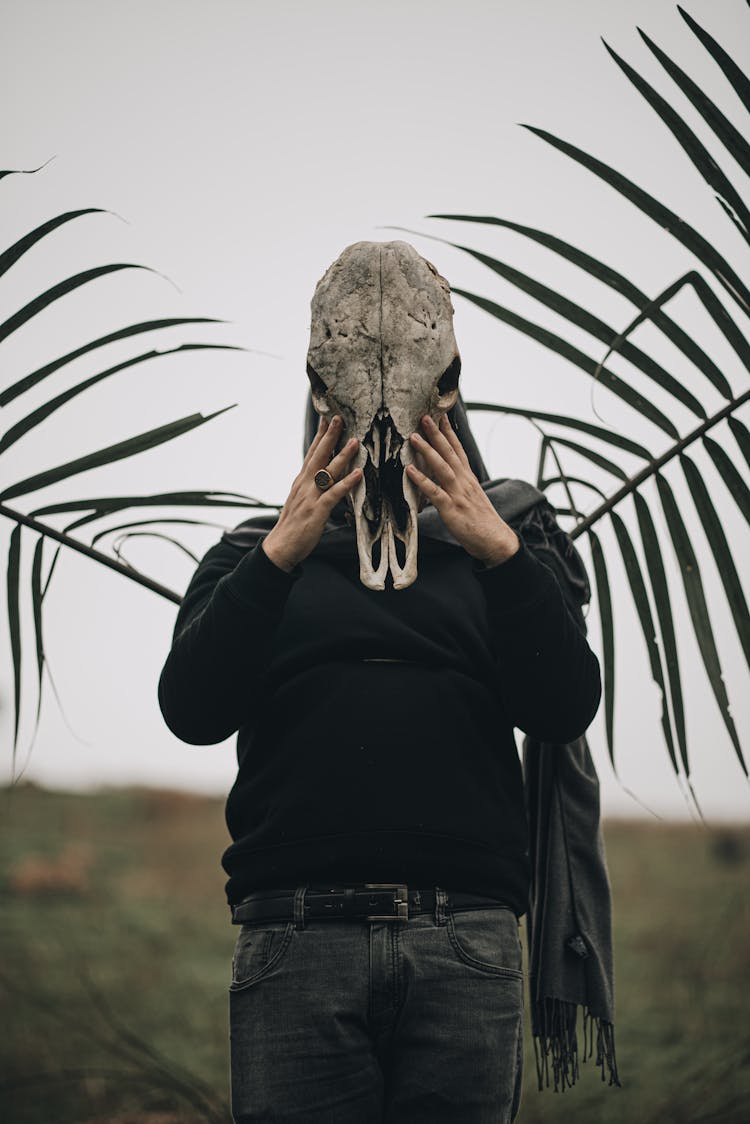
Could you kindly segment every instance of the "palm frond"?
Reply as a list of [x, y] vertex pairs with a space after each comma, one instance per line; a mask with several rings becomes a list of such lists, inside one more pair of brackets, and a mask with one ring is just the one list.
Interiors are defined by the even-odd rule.
[[682, 8], [677, 5], [679, 13], [720, 68], [742, 102], [745, 108], [750, 112], [750, 81], [741, 69], [734, 61], [726, 50]]
[[0, 406], [5, 406], [21, 394], [32, 388], [51, 374], [84, 355], [108, 344], [142, 333], [185, 324], [206, 323], [226, 323], [214, 318], [188, 318], [180, 317], [146, 321], [109, 333], [81, 346], [21, 378], [0, 393]]
[[[702, 666], [742, 773], [749, 775], [722, 671], [712, 599], [699, 566], [699, 536], [705, 537], [741, 651], [750, 668], [750, 612], [729, 530], [721, 514], [724, 499], [750, 524], [750, 432], [739, 415], [749, 400], [750, 342], [734, 311], [750, 314], [750, 289], [728, 259], [673, 209], [603, 161], [541, 128], [525, 127], [605, 183], [694, 254], [697, 264], [653, 296], [600, 258], [548, 232], [500, 216], [435, 213], [427, 217], [514, 231], [629, 300], [636, 312], [620, 331], [574, 299], [483, 250], [428, 234], [476, 260], [514, 290], [521, 292], [607, 348], [600, 361], [558, 334], [490, 297], [454, 287], [452, 291], [583, 371], [632, 408], [616, 431], [583, 419], [528, 406], [468, 401], [469, 411], [493, 411], [526, 418], [540, 434], [538, 485], [544, 492], [562, 489], [565, 497], [557, 512], [572, 518], [570, 537], [588, 542], [600, 615], [607, 746], [615, 765], [615, 624], [622, 599], [612, 581], [611, 542], [598, 528], [611, 527], [645, 646], [651, 677], [661, 694], [661, 729], [671, 767], [693, 800], [682, 684], [673, 603], [676, 594], [662, 554], [664, 536], [655, 523], [657, 511], [673, 553]], [[750, 238], [750, 212], [736, 183], [667, 98], [605, 42], [609, 55], [685, 152], [693, 168], [710, 187], [741, 238], [743, 253]], [[641, 32], [642, 41], [709, 128], [720, 146], [745, 171], [750, 171], [750, 145], [709, 97], [667, 53]], [[688, 288], [730, 349], [740, 389], [735, 391], [720, 363], [700, 339], [694, 317], [689, 332], [668, 313], [669, 302]], [[750, 110], [750, 82], [724, 49], [680, 8], [680, 13]], [[653, 350], [634, 345], [633, 332], [648, 321], [686, 363], [670, 371]], [[644, 379], [693, 415], [697, 425], [676, 424], [679, 412], [650, 400], [639, 391]], [[703, 451], [717, 472], [718, 484], [709, 486], [691, 452]], [[634, 379], [610, 368], [613, 359], [629, 364]], [[640, 440], [644, 424], [654, 425], [657, 437]], [[717, 392], [723, 400], [718, 407], [705, 396]], [[577, 467], [582, 463], [590, 466], [591, 479]], [[672, 489], [679, 483], [687, 502]], [[682, 474], [671, 483], [665, 472]]]
[[662, 50], [649, 37], [643, 30], [638, 29], [640, 36], [663, 67], [710, 128], [729, 154], [734, 158], [746, 174], [750, 175], [750, 146], [742, 135], [699, 85]]
[[607, 183], [689, 250], [709, 271], [715, 279], [746, 315], [750, 316], [750, 291], [726, 259], [689, 223], [649, 193], [603, 162], [591, 156], [576, 146], [557, 137], [545, 130], [529, 126], [523, 126]]
[[715, 190], [725, 205], [724, 209], [745, 241], [750, 241], [750, 213], [741, 197], [718, 163], [683, 119], [664, 98], [603, 40], [605, 48], [638, 91], [666, 125], [706, 183]]
[[[93, 544], [113, 531], [168, 521], [157, 512], [150, 518], [97, 530], [89, 545], [70, 532], [115, 513], [120, 514], [137, 507], [260, 508], [279, 507], [239, 493], [199, 490], [65, 500], [44, 504], [28, 514], [8, 505], [8, 501], [27, 496], [39, 489], [69, 481], [74, 475], [126, 460], [180, 437], [235, 407], [229, 405], [210, 414], [193, 413], [6, 484], [0, 495], [0, 515], [14, 523], [9, 542], [7, 572], [7, 608], [14, 681], [14, 728], [12, 768], [15, 775], [22, 696], [22, 648], [20, 603], [22, 530], [32, 534], [35, 546], [30, 578], [34, 622], [38, 695], [34, 736], [39, 723], [42, 701], [43, 673], [46, 663], [43, 638], [43, 606], [62, 545], [110, 568], [179, 605], [182, 597], [122, 558], [121, 546], [128, 534], [113, 542], [111, 556]], [[18, 420], [0, 436], [0, 455], [4, 455], [4, 481], [9, 480], [9, 456], [19, 439], [36, 440], [38, 427], [63, 409], [78, 406], [85, 391], [108, 378], [151, 359], [196, 350], [247, 351], [236, 344], [186, 342], [165, 349], [155, 348], [107, 365], [94, 374], [46, 400]], [[87, 354], [146, 333], [190, 325], [226, 323], [211, 317], [170, 317], [133, 323], [99, 335], [27, 373], [0, 391], [0, 406], [6, 406], [51, 376]], [[0, 343], [54, 304], [77, 290], [124, 270], [151, 270], [146, 266], [115, 262], [80, 271], [48, 287], [0, 324]], [[0, 256], [0, 279], [33, 248], [43, 244], [66, 224], [109, 212], [92, 207], [59, 214], [24, 234]], [[173, 543], [194, 561], [197, 556], [177, 539], [158, 530], [136, 532]], [[58, 544], [45, 581], [42, 576], [44, 545], [49, 538]], [[75, 513], [76, 517], [63, 529], [53, 526], [46, 517], [60, 513]], [[215, 526], [214, 522], [188, 518], [171, 522]], [[15, 171], [0, 171], [1, 180]]]

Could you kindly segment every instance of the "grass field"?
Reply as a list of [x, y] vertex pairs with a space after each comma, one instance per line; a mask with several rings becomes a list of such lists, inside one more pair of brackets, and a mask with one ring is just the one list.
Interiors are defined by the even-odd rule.
[[[226, 844], [222, 801], [178, 793], [128, 789], [89, 794], [54, 793], [25, 785], [0, 791], [0, 1000], [3, 1032], [0, 1038], [0, 1118], [4, 1124], [191, 1124], [198, 1121], [228, 1122], [227, 984], [235, 931], [229, 923], [219, 857]], [[537, 1092], [533, 1055], [527, 1048], [524, 1098], [518, 1124], [571, 1121], [584, 1124], [736, 1124], [750, 1120], [750, 902], [750, 829], [706, 830], [651, 823], [608, 823], [606, 837], [615, 904], [617, 1045], [623, 1089], [604, 1086], [591, 1062], [583, 1064], [580, 1084], [564, 1093]]]

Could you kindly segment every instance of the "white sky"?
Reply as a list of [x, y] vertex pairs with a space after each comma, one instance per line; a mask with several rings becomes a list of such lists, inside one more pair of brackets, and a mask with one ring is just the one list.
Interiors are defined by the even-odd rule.
[[[655, 295], [694, 264], [687, 252], [616, 194], [517, 124], [527, 122], [568, 139], [624, 172], [697, 226], [736, 265], [746, 249], [677, 145], [607, 54], [601, 36], [673, 101], [743, 192], [743, 177], [672, 85], [635, 30], [640, 26], [701, 84], [742, 132], [748, 122], [728, 85], [668, 0], [553, 0], [377, 3], [132, 0], [127, 4], [6, 0], [0, 8], [1, 167], [30, 169], [56, 157], [41, 173], [2, 180], [2, 247], [63, 211], [93, 206], [117, 213], [80, 217], [44, 240], [7, 274], [0, 286], [0, 320], [64, 277], [107, 262], [138, 262], [158, 272], [127, 270], [84, 286], [3, 343], [3, 385], [100, 334], [147, 318], [205, 315], [232, 323], [151, 334], [83, 357], [4, 409], [8, 426], [68, 385], [143, 350], [206, 341], [240, 344], [256, 352], [198, 352], [142, 363], [85, 393], [20, 441], [3, 459], [2, 485], [182, 416], [238, 403], [235, 409], [176, 442], [13, 501], [22, 510], [77, 497], [200, 488], [242, 492], [282, 502], [300, 461], [310, 297], [320, 275], [348, 243], [406, 236], [455, 286], [474, 290], [548, 326], [599, 358], [602, 348], [459, 252], [421, 236], [392, 233], [389, 223], [464, 242], [545, 281], [621, 328], [631, 319], [631, 306], [512, 232], [424, 219], [431, 212], [494, 214], [550, 231], [599, 256]], [[137, 782], [227, 792], [235, 774], [234, 737], [217, 747], [187, 747], [168, 733], [157, 706], [156, 685], [170, 642], [177, 607], [97, 563], [63, 550], [45, 605], [45, 648], [69, 727], [46, 680], [40, 726], [24, 776], [59, 788]], [[662, 436], [600, 387], [570, 365], [456, 297], [456, 333], [463, 356], [463, 396], [597, 418], [661, 452]], [[662, 816], [686, 814], [661, 738], [658, 697], [610, 528], [601, 527], [617, 604], [616, 755], [622, 781]], [[749, 818], [750, 795], [703, 673], [667, 537], [662, 531], [675, 597], [695, 789], [709, 818]], [[674, 465], [668, 472], [692, 527], [738, 731], [750, 757], [747, 671], [710, 552]], [[474, 414], [473, 425], [491, 474], [535, 478], [535, 431], [519, 420]], [[750, 16], [744, 0], [688, 0], [687, 9], [748, 69]], [[36, 680], [29, 579], [34, 537], [24, 532], [22, 559], [24, 672], [19, 762], [25, 759], [35, 727]], [[181, 593], [194, 570], [191, 560], [166, 542], [135, 538], [125, 548], [133, 565]], [[748, 378], [688, 291], [669, 310], [711, 353], [736, 388]], [[640, 812], [611, 774], [602, 708], [589, 734], [608, 815]], [[720, 401], [649, 328], [634, 337], [715, 410]], [[738, 558], [747, 558], [750, 537], [705, 457], [696, 451]], [[1, 776], [10, 776], [12, 671], [6, 625], [3, 621]], [[185, 528], [177, 534], [199, 556], [220, 536], [219, 528]], [[648, 388], [684, 431], [694, 423]], [[591, 643], [602, 652], [596, 609], [589, 616]], [[246, 516], [227, 508], [215, 520], [230, 527]], [[724, 427], [714, 433], [736, 460], [736, 448]], [[1, 520], [0, 545], [6, 558], [11, 524]], [[633, 379], [628, 363], [612, 367]]]

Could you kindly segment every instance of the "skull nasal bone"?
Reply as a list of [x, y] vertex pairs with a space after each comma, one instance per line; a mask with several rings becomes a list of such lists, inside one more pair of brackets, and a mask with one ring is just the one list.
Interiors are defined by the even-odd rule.
[[403, 493], [403, 467], [400, 456], [403, 440], [387, 411], [379, 411], [372, 423], [363, 443], [368, 452], [368, 459], [364, 473], [367, 496], [366, 515], [369, 521], [379, 527], [383, 514], [383, 505], [386, 504], [396, 527], [402, 534], [408, 526], [409, 509]]

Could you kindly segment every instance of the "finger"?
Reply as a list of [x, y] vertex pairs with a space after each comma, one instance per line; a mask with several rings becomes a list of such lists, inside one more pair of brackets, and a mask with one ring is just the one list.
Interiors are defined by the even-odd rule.
[[326, 431], [322, 436], [308, 464], [308, 468], [312, 469], [313, 473], [323, 467], [327, 467], [333, 455], [337, 442], [341, 436], [342, 422], [340, 415], [333, 415]]
[[449, 464], [455, 464], [458, 459], [456, 452], [441, 429], [428, 414], [422, 418], [422, 426], [426, 437], [430, 444], [443, 458]]
[[356, 452], [359, 445], [359, 441], [356, 437], [352, 437], [326, 467], [336, 481], [345, 474], [349, 463], [352, 457]]
[[421, 434], [413, 433], [410, 437], [411, 445], [420, 452], [429, 471], [435, 476], [443, 487], [448, 489], [455, 483], [456, 475], [453, 469], [435, 448], [427, 442]]
[[470, 467], [468, 457], [465, 449], [449, 420], [447, 414], [443, 414], [440, 419], [439, 428], [461, 461], [466, 467]]
[[448, 494], [436, 483], [427, 476], [412, 463], [408, 465], [406, 470], [413, 483], [415, 483], [422, 493], [432, 502], [435, 507], [439, 509], [443, 502], [449, 498]]
[[318, 428], [303, 460], [303, 466], [307, 466], [314, 455], [319, 445], [322, 438], [329, 427], [329, 420], [321, 414], [319, 418]]
[[321, 502], [325, 504], [330, 510], [343, 498], [350, 492], [362, 477], [362, 470], [359, 468], [355, 468], [330, 488], [321, 494]]

